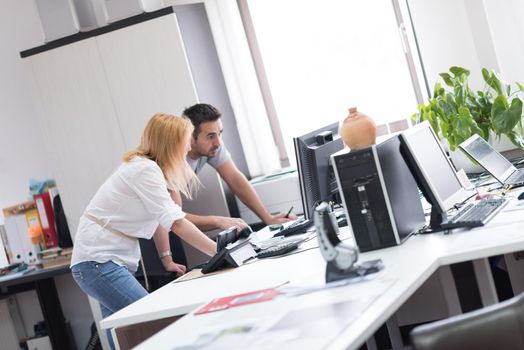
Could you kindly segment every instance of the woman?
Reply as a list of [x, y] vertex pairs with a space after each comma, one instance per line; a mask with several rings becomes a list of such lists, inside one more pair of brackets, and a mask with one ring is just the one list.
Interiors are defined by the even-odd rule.
[[123, 308], [148, 294], [134, 276], [140, 257], [140, 249], [138, 238], [153, 238], [163, 264], [166, 270], [175, 272], [178, 276], [185, 273], [185, 266], [174, 263], [169, 248], [168, 231], [173, 231], [188, 243], [210, 256], [216, 254], [216, 244], [185, 218], [179, 203], [179, 192], [190, 198], [192, 192], [198, 184], [198, 179], [185, 160], [190, 147], [190, 140], [193, 130], [192, 122], [186, 118], [157, 113], [150, 120], [146, 126], [141, 139], [140, 145], [123, 156], [124, 161], [115, 173], [110, 176], [97, 192], [89, 204], [80, 220], [73, 250], [71, 268], [74, 279], [83, 291], [100, 302], [103, 318]]

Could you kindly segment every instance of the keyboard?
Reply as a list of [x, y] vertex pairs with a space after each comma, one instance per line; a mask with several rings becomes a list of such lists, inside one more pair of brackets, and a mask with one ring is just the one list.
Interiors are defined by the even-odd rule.
[[307, 230], [313, 223], [311, 220], [304, 219], [300, 219], [286, 227], [287, 228], [282, 229], [273, 236], [273, 237], [284, 236], [288, 236], [296, 234], [301, 234], [306, 232]]
[[497, 214], [508, 202], [505, 198], [485, 198], [481, 200], [473, 203], [468, 203], [462, 208], [449, 220], [441, 224], [442, 229], [448, 229], [464, 227], [476, 227], [483, 226]]
[[261, 251], [257, 254], [257, 258], [265, 258], [279, 256], [285, 254], [294, 250], [298, 248], [298, 247], [302, 241], [297, 241], [299, 242], [291, 242], [279, 244], [276, 245]]

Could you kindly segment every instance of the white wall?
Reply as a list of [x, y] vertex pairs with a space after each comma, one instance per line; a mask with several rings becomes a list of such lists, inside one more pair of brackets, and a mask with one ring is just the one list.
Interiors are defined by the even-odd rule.
[[[42, 180], [52, 177], [52, 170], [48, 164], [48, 159], [35, 114], [36, 108], [30, 93], [31, 87], [30, 73], [26, 68], [18, 53], [22, 50], [42, 44], [43, 38], [38, 17], [32, 0], [3, 0], [0, 4], [0, 132], [0, 209], [25, 201], [29, 191], [29, 178], [34, 178]], [[3, 214], [0, 213], [0, 225], [4, 222]]]
[[[39, 20], [33, 0], [1, 0], [0, 5], [0, 209], [26, 200], [29, 190], [29, 177], [41, 180], [53, 178], [53, 170], [49, 165], [49, 157], [45, 150], [42, 136], [36, 115], [36, 108], [31, 91], [32, 87], [31, 74], [26, 65], [20, 57], [19, 52], [43, 44], [43, 38]], [[75, 284], [71, 276], [66, 274], [55, 279], [65, 317], [70, 322], [78, 349], [84, 348], [90, 334], [90, 326], [93, 321], [87, 298]], [[17, 299], [26, 331], [29, 335], [33, 334], [32, 328], [34, 323], [43, 319], [35, 291], [18, 294]], [[5, 221], [0, 210], [0, 225]]]
[[508, 0], [502, 1], [487, 0], [408, 0], [423, 62], [431, 92], [436, 81], [441, 81], [438, 74], [446, 71], [452, 66], [461, 66], [471, 71], [471, 87], [481, 89], [484, 85], [481, 75], [481, 68], [493, 69], [501, 74], [507, 82], [524, 81], [524, 24], [521, 19], [524, 15], [524, 3], [520, 0]]
[[524, 84], [524, 23], [521, 18], [524, 18], [524, 2], [521, 0], [507, 0], [503, 1], [495, 0], [483, 0], [486, 11], [490, 31], [493, 41], [496, 56], [499, 63], [501, 75], [509, 82], [517, 81]]
[[475, 45], [473, 34], [471, 30], [468, 18], [468, 11], [463, 0], [408, 0], [412, 16], [416, 34], [426, 74], [427, 81], [432, 94], [434, 85], [438, 81], [442, 82], [438, 74], [447, 71], [452, 66], [461, 66], [468, 69], [472, 72], [472, 82], [475, 86], [481, 84], [481, 77], [480, 72], [481, 66]]

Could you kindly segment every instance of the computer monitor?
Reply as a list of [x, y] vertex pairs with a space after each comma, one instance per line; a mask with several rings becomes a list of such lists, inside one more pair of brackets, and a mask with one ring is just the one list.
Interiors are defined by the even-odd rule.
[[455, 204], [462, 202], [470, 196], [463, 188], [453, 166], [447, 156], [435, 133], [428, 122], [425, 121], [405, 131], [400, 135], [401, 147], [401, 151], [420, 189], [428, 202], [432, 205], [430, 224], [432, 229], [438, 231], [442, 222], [446, 221], [447, 217], [447, 211], [455, 206]]
[[299, 137], [294, 138], [294, 143], [304, 214], [306, 219], [312, 220], [315, 207], [322, 201], [332, 201], [339, 202], [337, 184], [333, 169], [330, 163], [330, 155], [343, 149], [344, 145], [338, 131], [339, 128], [338, 123], [334, 123]]

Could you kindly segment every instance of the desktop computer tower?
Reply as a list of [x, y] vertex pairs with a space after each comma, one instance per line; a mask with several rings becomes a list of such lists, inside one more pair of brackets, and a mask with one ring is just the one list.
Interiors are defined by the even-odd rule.
[[353, 232], [356, 243], [362, 252], [383, 248], [400, 244], [425, 224], [425, 218], [417, 185], [400, 152], [400, 142], [398, 136], [394, 136], [382, 143], [365, 148], [332, 155], [332, 161], [342, 202], [349, 225]]

